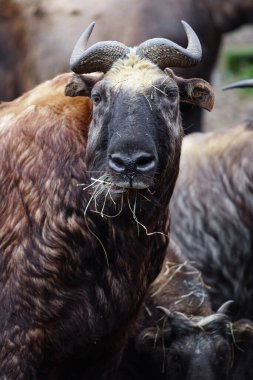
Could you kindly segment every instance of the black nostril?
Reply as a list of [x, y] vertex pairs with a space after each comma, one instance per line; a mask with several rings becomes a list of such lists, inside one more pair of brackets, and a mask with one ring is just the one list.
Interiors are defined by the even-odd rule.
[[109, 154], [108, 163], [110, 168], [114, 171], [118, 173], [121, 173], [125, 171], [126, 167], [127, 164], [125, 159], [123, 158], [125, 157], [121, 157], [120, 154], [111, 154], [110, 156]]
[[148, 172], [154, 169], [156, 165], [156, 160], [154, 156], [150, 154], [144, 153], [142, 153], [135, 157], [135, 166], [137, 171], [144, 173]]
[[156, 160], [155, 156], [148, 153], [142, 152], [137, 152], [139, 153], [129, 154], [117, 153], [109, 154], [108, 159], [108, 164], [111, 170], [117, 173], [123, 173], [127, 175], [133, 175], [137, 173], [146, 173], [152, 171], [156, 166]]

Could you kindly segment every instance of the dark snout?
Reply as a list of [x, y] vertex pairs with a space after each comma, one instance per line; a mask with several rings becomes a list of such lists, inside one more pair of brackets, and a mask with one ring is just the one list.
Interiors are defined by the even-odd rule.
[[[125, 145], [117, 144], [113, 150], [108, 154], [108, 166], [114, 183], [115, 183], [119, 186], [127, 188], [135, 188], [137, 189], [146, 188], [152, 185], [157, 166], [157, 155], [155, 151], [146, 150], [142, 148], [138, 150], [130, 151], [132, 150], [126, 151], [125, 149]], [[136, 146], [139, 143], [135, 141], [132, 143]]]
[[[107, 160], [110, 173], [114, 183], [120, 187], [140, 189], [152, 186], [157, 168], [158, 164], [158, 156], [155, 141], [155, 125], [152, 114], [150, 112], [145, 101], [142, 96], [136, 97], [134, 103], [130, 96], [123, 94], [117, 101], [113, 118], [111, 122], [111, 128], [112, 134], [109, 143]], [[130, 106], [126, 107], [127, 103]]]

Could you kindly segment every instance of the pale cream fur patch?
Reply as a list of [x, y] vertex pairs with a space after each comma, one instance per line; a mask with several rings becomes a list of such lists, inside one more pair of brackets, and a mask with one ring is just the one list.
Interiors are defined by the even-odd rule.
[[125, 59], [118, 60], [106, 74], [105, 78], [109, 80], [113, 86], [121, 87], [126, 87], [126, 89], [129, 89], [141, 91], [147, 87], [151, 86], [153, 82], [165, 75], [163, 71], [156, 65], [150, 61], [146, 59], [142, 59], [135, 54], [134, 50], [129, 53], [127, 58]]

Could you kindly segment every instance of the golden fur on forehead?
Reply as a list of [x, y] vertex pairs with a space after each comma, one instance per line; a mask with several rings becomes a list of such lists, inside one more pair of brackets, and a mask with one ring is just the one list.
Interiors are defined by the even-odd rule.
[[104, 78], [108, 79], [114, 87], [115, 86], [125, 87], [133, 89], [142, 89], [150, 85], [158, 79], [166, 75], [159, 67], [150, 61], [146, 59], [142, 59], [136, 55], [134, 52], [130, 52], [127, 58], [118, 60], [107, 73]]

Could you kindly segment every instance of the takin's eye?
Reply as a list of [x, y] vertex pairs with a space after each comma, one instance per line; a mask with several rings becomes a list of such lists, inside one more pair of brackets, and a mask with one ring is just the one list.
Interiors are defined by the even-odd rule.
[[172, 102], [176, 101], [179, 95], [178, 90], [177, 88], [165, 85], [162, 85], [158, 86], [154, 85], [151, 94], [151, 101], [155, 96], [155, 95], [159, 97], [163, 97], [167, 98], [170, 102]]
[[91, 95], [91, 98], [94, 104], [97, 105], [101, 100], [101, 95], [97, 93], [95, 93]]
[[173, 102], [177, 100], [179, 94], [178, 93], [178, 89], [175, 87], [173, 87], [165, 85], [153, 85], [153, 86], [150, 97], [151, 97], [151, 100], [155, 98], [156, 95], [158, 98], [163, 97], [166, 99], [166, 98], [171, 102]]
[[230, 350], [229, 345], [225, 342], [218, 342], [215, 347], [216, 357], [218, 361], [228, 361], [229, 359], [230, 354]]
[[176, 101], [178, 97], [179, 93], [178, 94], [178, 89], [176, 88], [171, 87], [167, 86], [164, 87], [164, 92], [167, 97], [168, 97], [170, 101]]

